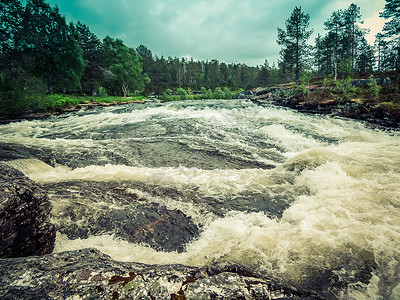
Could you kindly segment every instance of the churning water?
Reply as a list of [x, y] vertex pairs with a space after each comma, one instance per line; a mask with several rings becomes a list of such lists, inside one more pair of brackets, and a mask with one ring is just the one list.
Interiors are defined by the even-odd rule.
[[[245, 100], [209, 101], [117, 106], [65, 114], [38, 121], [27, 121], [0, 126], [0, 143], [8, 149], [18, 149], [18, 154], [9, 163], [49, 190], [54, 222], [59, 225], [55, 252], [94, 246], [118, 260], [162, 264], [175, 263], [200, 266], [219, 260], [235, 261], [299, 287], [311, 289], [333, 299], [400, 299], [400, 136], [396, 133], [371, 129], [356, 121], [303, 114], [283, 108], [257, 106]], [[185, 218], [189, 235], [181, 239], [173, 234], [166, 236], [168, 246], [159, 246], [153, 237], [146, 240], [137, 234], [133, 237], [120, 231], [136, 219], [126, 210], [132, 202], [137, 210], [150, 205], [168, 211], [162, 218], [138, 232], [149, 234], [157, 224], [173, 218]], [[106, 226], [100, 220], [117, 211], [125, 212]]]

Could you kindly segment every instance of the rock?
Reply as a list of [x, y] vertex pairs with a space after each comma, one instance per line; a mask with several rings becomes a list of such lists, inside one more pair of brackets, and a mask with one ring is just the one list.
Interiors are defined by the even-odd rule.
[[7, 161], [16, 159], [20, 159], [29, 158], [32, 156], [28, 148], [25, 147], [21, 145], [13, 144], [0, 143], [0, 161]]
[[126, 182], [107, 182], [69, 181], [71, 182], [50, 183], [44, 185], [49, 194], [50, 199], [56, 203], [64, 203], [58, 206], [53, 212], [53, 218], [58, 232], [66, 235], [69, 239], [86, 238], [97, 235], [112, 234], [131, 243], [144, 243], [157, 250], [182, 252], [188, 242], [199, 236], [199, 229], [190, 217], [185, 215], [182, 211], [170, 209], [161, 204], [152, 202], [149, 194], [134, 190], [134, 186]]
[[150, 265], [114, 261], [106, 255], [95, 249], [85, 249], [46, 255], [42, 257], [0, 259], [0, 299], [7, 299], [172, 299], [324, 299], [315, 293], [307, 291], [301, 291], [272, 279], [255, 274], [247, 268], [236, 263], [222, 262], [201, 268], [190, 267], [179, 265]]
[[15, 169], [3, 163], [0, 163], [0, 238], [1, 242], [0, 247], [0, 257], [16, 257], [36, 255], [43, 255], [52, 252], [54, 247], [55, 233], [55, 227], [50, 222], [50, 215], [51, 205], [45, 192], [39, 186]]

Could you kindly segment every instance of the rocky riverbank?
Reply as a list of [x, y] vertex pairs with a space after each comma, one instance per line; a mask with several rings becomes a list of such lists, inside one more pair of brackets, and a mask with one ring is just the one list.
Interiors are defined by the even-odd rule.
[[155, 99], [145, 99], [141, 100], [132, 100], [121, 102], [122, 101], [104, 102], [92, 102], [84, 103], [51, 109], [47, 111], [25, 114], [15, 117], [0, 117], [0, 124], [6, 124], [14, 122], [18, 122], [24, 120], [34, 120], [41, 119], [52, 116], [70, 112], [75, 112], [81, 110], [91, 109], [95, 108], [112, 106], [119, 105], [139, 104], [143, 104], [147, 102], [153, 102]]
[[238, 264], [227, 262], [220, 262], [201, 268], [190, 267], [181, 265], [149, 265], [114, 261], [108, 256], [95, 249], [85, 249], [81, 250], [65, 252], [38, 257], [6, 259], [0, 260], [0, 299], [163, 299], [181, 300], [186, 299], [324, 299], [311, 292], [298, 290], [272, 279], [255, 274], [249, 269]]
[[[259, 88], [249, 91], [244, 92], [239, 96], [242, 98], [248, 98], [255, 103], [262, 105], [275, 105], [287, 107], [297, 110], [301, 112], [323, 114], [331, 116], [345, 117], [365, 121], [372, 127], [396, 129], [400, 129], [400, 102], [399, 85], [400, 83], [398, 73], [389, 77], [377, 78], [367, 78], [357, 79], [347, 82], [342, 82], [336, 83], [332, 80], [328, 85], [325, 80], [316, 81], [308, 85], [298, 86], [300, 85], [288, 84], [265, 88]], [[369, 83], [376, 82], [373, 86]], [[373, 92], [371, 88], [376, 88]], [[374, 91], [376, 94], [372, 95]]]

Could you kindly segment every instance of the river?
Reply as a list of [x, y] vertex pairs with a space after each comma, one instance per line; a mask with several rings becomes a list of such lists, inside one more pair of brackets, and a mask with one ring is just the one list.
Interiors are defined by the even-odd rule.
[[[0, 126], [0, 144], [14, 153], [9, 163], [46, 188], [53, 206], [53, 221], [58, 228], [55, 252], [95, 247], [117, 260], [157, 264], [180, 264], [200, 266], [220, 260], [229, 260], [240, 263], [301, 288], [311, 289], [331, 299], [400, 299], [400, 136], [396, 132], [373, 129], [358, 121], [299, 113], [290, 109], [258, 106], [246, 100], [208, 100], [176, 102], [165, 104], [137, 104], [82, 110], [38, 120], [18, 122]], [[146, 224], [145, 217], [153, 221]]]

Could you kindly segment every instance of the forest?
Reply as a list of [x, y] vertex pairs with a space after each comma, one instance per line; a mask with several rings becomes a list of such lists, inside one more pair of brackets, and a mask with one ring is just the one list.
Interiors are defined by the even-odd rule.
[[185, 58], [159, 57], [143, 44], [133, 48], [128, 46], [120, 39], [107, 36], [101, 41], [83, 22], [68, 23], [57, 7], [53, 7], [43, 0], [0, 0], [0, 114], [9, 115], [45, 110], [55, 106], [73, 104], [68, 102], [55, 103], [65, 95], [85, 95], [93, 97], [117, 96], [121, 97], [154, 95], [164, 100], [212, 98], [233, 98], [239, 91], [294, 81], [298, 83], [316, 77], [344, 78], [362, 73], [371, 74], [375, 72], [400, 71], [400, 51], [399, 2], [395, 0], [386, 0], [386, 5], [380, 16], [386, 20], [383, 31], [377, 35], [374, 45], [367, 44], [366, 36], [368, 30], [360, 27], [363, 20], [358, 6], [352, 3], [348, 8], [334, 11], [324, 23], [325, 36], [318, 35], [312, 46], [309, 40], [313, 31], [309, 26], [309, 15], [302, 11], [301, 7], [295, 7], [284, 29], [278, 28], [277, 43], [282, 46], [279, 63], [270, 65], [266, 59], [263, 65], [251, 66], [241, 63], [225, 63], [216, 59], [201, 61]]

